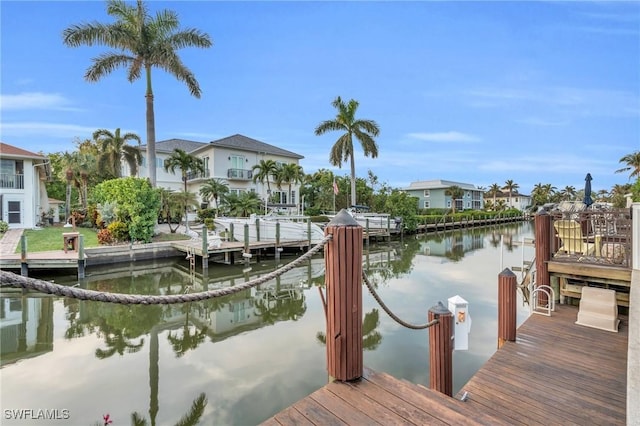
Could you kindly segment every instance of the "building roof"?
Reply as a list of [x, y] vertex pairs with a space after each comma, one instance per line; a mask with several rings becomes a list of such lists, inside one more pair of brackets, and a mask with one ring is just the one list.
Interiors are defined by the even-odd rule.
[[[496, 194], [496, 198], [509, 198], [509, 193], [506, 191], [501, 191]], [[511, 195], [512, 198], [517, 197], [530, 197], [530, 195], [523, 194], [516, 191], [513, 191]], [[491, 198], [494, 196], [491, 196], [487, 198]]]
[[47, 158], [46, 156], [28, 151], [5, 143], [0, 142], [0, 157], [14, 157], [35, 159], [39, 159], [43, 160]]
[[[207, 143], [181, 139], [168, 139], [170, 140], [156, 141], [156, 152], [161, 152], [172, 153], [175, 149], [179, 149], [188, 153], [207, 145]], [[146, 144], [141, 146], [142, 153], [144, 154], [146, 148]]]
[[238, 134], [210, 142], [210, 146], [230, 148], [241, 150], [275, 155], [299, 159], [305, 158], [302, 155], [286, 150], [277, 147], [251, 138]]
[[405, 190], [414, 190], [437, 189], [444, 189], [448, 188], [452, 186], [457, 186], [465, 190], [478, 190], [473, 184], [450, 181], [446, 180], [436, 179], [437, 180], [416, 181], [411, 183], [409, 187], [405, 188]]

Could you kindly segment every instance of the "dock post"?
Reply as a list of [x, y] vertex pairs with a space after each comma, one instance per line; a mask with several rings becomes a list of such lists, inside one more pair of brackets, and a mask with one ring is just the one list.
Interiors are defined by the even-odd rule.
[[202, 239], [202, 262], [203, 274], [206, 269], [208, 269], [208, 259], [209, 255], [208, 250], [209, 252], [208, 245], [208, 229], [206, 226], [203, 228]]
[[21, 235], [20, 241], [21, 249], [21, 276], [23, 276], [28, 277], [28, 273], [27, 250], [27, 240], [25, 235]]
[[451, 397], [453, 389], [453, 337], [452, 333], [453, 329], [453, 314], [440, 302], [435, 306], [431, 307], [428, 312], [428, 322], [438, 319], [438, 323], [429, 328], [429, 358], [430, 380], [430, 388]]
[[235, 242], [234, 229], [234, 224], [232, 221], [229, 225], [229, 241], [233, 242], [234, 240]]
[[85, 271], [84, 240], [84, 236], [79, 232], [78, 239], [78, 279], [85, 279]]
[[260, 242], [260, 222], [259, 218], [256, 218], [255, 222], [256, 232], [256, 241]]
[[506, 341], [516, 341], [516, 336], [517, 292], [517, 277], [510, 269], [506, 268], [498, 276], [498, 348], [502, 347]]
[[244, 227], [244, 251], [243, 256], [245, 260], [245, 263], [248, 267], [250, 263], [250, 259], [249, 236], [249, 224], [245, 224]]
[[308, 241], [308, 245], [307, 249], [309, 250], [311, 247], [312, 243], [311, 224], [311, 220], [310, 217], [307, 221], [307, 231]]
[[346, 210], [342, 209], [328, 224], [325, 228], [325, 235], [333, 235], [332, 240], [328, 242], [325, 248], [326, 289], [327, 295], [326, 301], [327, 325], [326, 335], [327, 369], [329, 374], [334, 380], [346, 381], [358, 379], [363, 376], [362, 311], [362, 266], [363, 244], [363, 229]]
[[[551, 238], [551, 216], [544, 210], [536, 214], [534, 222], [535, 230], [535, 248], [536, 270], [536, 286], [546, 285], [550, 287], [550, 275], [548, 269], [548, 262], [551, 257], [551, 249], [552, 245]], [[546, 305], [548, 302], [545, 292], [540, 292], [538, 296], [538, 301], [539, 305]]]
[[280, 253], [282, 249], [280, 247], [280, 222], [276, 220], [275, 231], [276, 235], [275, 236], [276, 241], [275, 244], [275, 260], [278, 262], [280, 259]]

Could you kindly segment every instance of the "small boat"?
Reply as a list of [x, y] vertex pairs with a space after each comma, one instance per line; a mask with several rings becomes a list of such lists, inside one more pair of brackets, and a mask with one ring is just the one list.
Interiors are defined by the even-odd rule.
[[249, 242], [264, 241], [275, 241], [277, 228], [279, 227], [279, 235], [280, 241], [311, 241], [311, 245], [320, 244], [324, 237], [324, 231], [316, 224], [310, 221], [309, 217], [295, 216], [287, 216], [269, 215], [261, 216], [253, 215], [249, 217], [219, 217], [214, 219], [217, 233], [225, 232], [229, 239], [231, 230], [233, 224], [233, 239], [240, 241], [244, 240], [245, 224], [248, 230]]
[[402, 219], [398, 217], [392, 218], [389, 214], [383, 213], [369, 213], [369, 208], [366, 206], [355, 205], [345, 210], [364, 228], [372, 230], [380, 229], [389, 230], [400, 230], [402, 222]]

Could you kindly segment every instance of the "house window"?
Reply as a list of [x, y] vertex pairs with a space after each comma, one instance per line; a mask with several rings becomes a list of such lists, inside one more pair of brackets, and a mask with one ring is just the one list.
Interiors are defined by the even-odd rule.
[[516, 204], [518, 201], [518, 197], [516, 197], [515, 200]]
[[156, 158], [156, 168], [164, 169], [164, 160], [160, 158]]
[[291, 191], [291, 204], [295, 204], [296, 203], [295, 199], [296, 201], [295, 195], [295, 191]]
[[430, 190], [426, 189], [425, 191], [424, 189], [424, 197], [430, 197]]
[[424, 200], [423, 203], [423, 208], [427, 208], [426, 209], [430, 208], [430, 201], [428, 200]]
[[21, 201], [8, 201], [7, 205], [8, 221], [9, 224], [21, 224]]
[[205, 175], [208, 170], [209, 172], [209, 157], [203, 157], [202, 159], [203, 163], [203, 167], [205, 171]]
[[466, 206], [468, 209], [471, 208], [471, 203], [468, 201], [467, 200]]
[[470, 198], [471, 196], [470, 192], [468, 191], [466, 191], [465, 196], [466, 198]]
[[245, 157], [240, 155], [231, 155], [230, 158], [231, 168], [234, 169], [244, 169], [245, 163]]

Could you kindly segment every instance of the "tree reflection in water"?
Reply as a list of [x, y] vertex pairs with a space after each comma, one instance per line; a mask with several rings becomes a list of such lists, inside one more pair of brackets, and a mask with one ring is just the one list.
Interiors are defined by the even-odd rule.
[[189, 318], [192, 302], [184, 303], [182, 308], [185, 315], [185, 322], [181, 334], [177, 332], [174, 334], [170, 330], [167, 337], [167, 338], [171, 344], [174, 352], [178, 358], [182, 357], [187, 351], [197, 348], [201, 343], [203, 343], [207, 335], [208, 327], [203, 325], [199, 330], [197, 326], [189, 324]]

